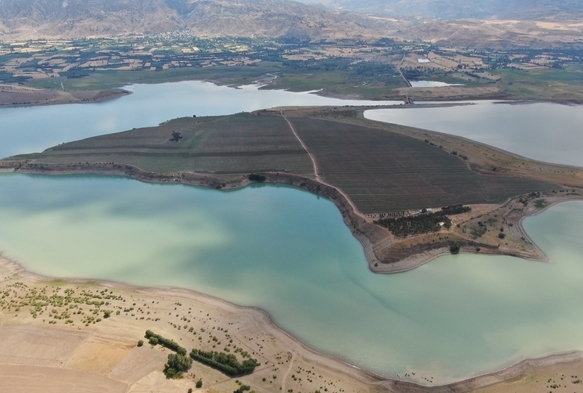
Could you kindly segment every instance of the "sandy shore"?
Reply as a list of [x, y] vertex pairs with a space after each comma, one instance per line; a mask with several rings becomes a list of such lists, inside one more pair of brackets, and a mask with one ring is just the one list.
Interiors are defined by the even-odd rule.
[[[268, 314], [258, 309], [241, 307], [191, 290], [164, 288], [143, 288], [115, 282], [74, 279], [55, 279], [28, 272], [16, 263], [0, 257], [0, 291], [3, 295], [0, 301], [0, 391], [36, 392], [42, 384], [44, 391], [60, 393], [59, 386], [73, 386], [73, 391], [100, 392], [185, 392], [188, 388], [208, 392], [231, 392], [238, 387], [236, 380], [195, 362], [186, 377], [179, 380], [167, 380], [161, 372], [169, 351], [146, 344], [138, 348], [137, 343], [148, 329], [176, 341], [185, 348], [236, 352], [244, 351], [261, 363], [253, 374], [237, 379], [257, 392], [293, 391], [314, 392], [466, 392], [488, 387], [485, 392], [505, 392], [505, 386], [539, 386], [538, 382], [523, 376], [533, 374], [563, 373], [583, 364], [583, 353], [577, 352], [549, 356], [534, 360], [526, 360], [506, 369], [444, 386], [423, 386], [408, 382], [385, 378], [350, 365], [336, 358], [313, 351], [273, 324]], [[203, 379], [203, 389], [195, 389], [198, 379]], [[109, 318], [103, 317], [106, 310], [112, 311]]]
[[[45, 379], [54, 379], [58, 383], [75, 380], [75, 372], [89, 373], [92, 380], [99, 382], [92, 391], [102, 391], [100, 386], [110, 386], [104, 391], [121, 391], [136, 392], [149, 391], [184, 392], [202, 377], [204, 391], [231, 392], [237, 388], [235, 380], [195, 362], [188, 376], [180, 380], [167, 380], [161, 373], [169, 351], [146, 344], [141, 348], [136, 345], [148, 329], [178, 342], [186, 348], [235, 352], [239, 347], [261, 363], [252, 375], [238, 379], [258, 392], [278, 391], [282, 384], [295, 391], [315, 391], [327, 387], [328, 391], [362, 392], [375, 391], [387, 380], [349, 365], [339, 360], [311, 350], [274, 325], [266, 313], [257, 309], [239, 307], [221, 300], [190, 290], [136, 287], [114, 282], [78, 280], [59, 280], [30, 273], [15, 263], [0, 257], [0, 287], [4, 295], [1, 302], [0, 323], [0, 392], [7, 385], [19, 388], [11, 391], [35, 391], [34, 378], [21, 380], [12, 367], [33, 367], [36, 373], [44, 370]], [[68, 304], [62, 299], [68, 296], [72, 298], [88, 296], [89, 301]], [[58, 300], [53, 301], [41, 300], [41, 294]], [[95, 300], [106, 302], [98, 306], [89, 304]], [[104, 317], [104, 310], [113, 311], [109, 318]], [[43, 304], [39, 309], [32, 305], [39, 302]], [[118, 390], [120, 382], [125, 388]]]

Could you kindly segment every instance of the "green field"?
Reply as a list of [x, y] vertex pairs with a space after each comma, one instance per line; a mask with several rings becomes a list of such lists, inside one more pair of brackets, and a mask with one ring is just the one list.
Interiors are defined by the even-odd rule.
[[[483, 175], [472, 170], [463, 159], [422, 141], [399, 133], [326, 119], [297, 116], [289, 118], [297, 132], [317, 161], [320, 174], [325, 181], [345, 192], [363, 213], [402, 211], [427, 207], [437, 207], [461, 204], [496, 203], [515, 195], [559, 188], [556, 184], [536, 180], [498, 175]], [[225, 178], [256, 172], [286, 172], [312, 177], [314, 169], [309, 156], [295, 137], [285, 119], [276, 113], [263, 111], [252, 114], [240, 114], [229, 116], [176, 119], [154, 127], [95, 137], [54, 147], [40, 154], [20, 156], [36, 163], [70, 164], [77, 163], [112, 163], [133, 165], [150, 172], [169, 173], [184, 171], [213, 174], [218, 177]], [[402, 132], [406, 127], [395, 126]]]
[[517, 99], [564, 101], [579, 101], [583, 100], [583, 66], [579, 65], [570, 65], [562, 69], [545, 69], [525, 71], [517, 70], [500, 70], [492, 73], [502, 77], [502, 81], [499, 84], [500, 88], [508, 95]]

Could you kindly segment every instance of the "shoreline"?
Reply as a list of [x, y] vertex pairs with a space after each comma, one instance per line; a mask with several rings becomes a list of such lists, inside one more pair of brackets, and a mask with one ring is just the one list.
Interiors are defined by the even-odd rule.
[[[126, 86], [145, 84], [177, 83], [191, 81], [205, 82], [236, 89], [247, 85], [241, 85], [230, 83], [225, 83], [212, 78], [205, 78], [199, 79], [195, 78], [178, 81], [155, 82], [151, 83], [144, 82], [127, 84], [100, 90], [91, 90], [65, 91], [8, 84], [0, 85], [0, 108], [28, 107], [77, 103], [94, 103], [106, 101], [132, 94], [132, 92], [125, 89]], [[338, 94], [330, 93], [323, 89], [308, 92], [323, 97], [344, 100], [383, 101], [403, 101], [404, 105], [386, 106], [381, 104], [375, 109], [401, 108], [446, 107], [470, 105], [483, 101], [492, 101], [496, 104], [523, 105], [538, 103], [547, 103], [570, 106], [578, 106], [583, 105], [583, 101], [571, 100], [554, 101], [550, 100], [530, 100], [522, 98], [514, 98], [504, 94], [494, 94], [470, 96], [466, 95], [458, 96], [446, 96], [429, 97], [421, 99], [410, 98], [407, 94], [397, 94], [380, 97], [366, 97], [356, 94]], [[18, 88], [43, 94], [52, 93], [67, 97], [53, 97], [54, 101], [49, 100], [34, 102], [11, 103], [7, 104], [2, 102], [1, 95], [4, 91], [1, 90], [2, 85], [8, 88]], [[296, 91], [284, 88], [278, 89], [269, 88], [271, 81], [261, 84], [259, 79], [252, 84], [256, 84], [259, 90], [289, 91], [295, 93], [306, 93], [307, 91]], [[96, 96], [87, 98], [87, 94]], [[424, 104], [424, 102], [434, 102], [431, 104]]]
[[0, 109], [5, 108], [21, 108], [58, 105], [67, 104], [87, 104], [105, 102], [133, 94], [132, 92], [121, 87], [113, 89], [91, 90], [69, 91], [54, 90], [41, 88], [35, 88], [16, 85], [0, 85]]
[[[537, 358], [528, 358], [498, 370], [477, 375], [473, 377], [450, 383], [433, 386], [424, 385], [414, 382], [386, 377], [351, 364], [341, 358], [321, 352], [311, 348], [277, 325], [268, 312], [258, 307], [242, 306], [230, 302], [195, 290], [176, 287], [152, 287], [130, 284], [121, 281], [85, 278], [68, 278], [54, 277], [29, 271], [18, 263], [7, 258], [0, 254], [0, 270], [5, 269], [8, 276], [0, 280], [0, 284], [11, 277], [25, 284], [36, 283], [54, 283], [58, 286], [88, 285], [100, 288], [107, 288], [111, 291], [118, 290], [132, 294], [144, 294], [156, 297], [176, 299], [190, 299], [204, 304], [219, 311], [243, 316], [252, 320], [259, 325], [259, 333], [275, 339], [288, 350], [288, 358], [292, 349], [294, 357], [298, 356], [319, 368], [328, 369], [335, 373], [340, 373], [367, 385], [372, 388], [388, 392], [417, 393], [463, 393], [490, 386], [507, 381], [539, 368], [572, 363], [583, 361], [583, 351], [571, 351], [560, 353], [553, 353]], [[12, 326], [30, 326], [26, 323], [4, 323], [0, 322], [0, 328]], [[65, 334], [78, 334], [76, 330], [65, 329]], [[0, 359], [0, 368], [4, 365]], [[102, 337], [113, 338], [107, 335]]]
[[[0, 269], [6, 269], [7, 276], [0, 283], [4, 282], [10, 277], [24, 283], [54, 283], [59, 286], [87, 285], [121, 291], [136, 295], [143, 294], [156, 297], [176, 299], [189, 299], [202, 303], [221, 312], [227, 312], [236, 315], [241, 315], [256, 322], [260, 327], [260, 333], [275, 339], [288, 349], [288, 355], [293, 352], [294, 357], [298, 356], [308, 363], [346, 376], [377, 390], [389, 392], [416, 393], [463, 393], [498, 384], [520, 376], [535, 369], [583, 361], [583, 351], [572, 351], [560, 353], [553, 353], [537, 358], [528, 358], [498, 370], [481, 374], [455, 382], [434, 386], [424, 385], [414, 382], [386, 377], [351, 364], [339, 357], [324, 353], [311, 348], [280, 327], [267, 311], [257, 307], [239, 305], [195, 290], [176, 287], [152, 287], [130, 284], [121, 281], [85, 278], [66, 278], [54, 277], [29, 271], [17, 262], [9, 259], [0, 254]], [[0, 327], [31, 325], [19, 323], [0, 323]], [[71, 334], [79, 334], [74, 330], [65, 330]], [[0, 368], [4, 365], [0, 362]]]
[[[547, 196], [550, 200], [549, 205], [543, 209], [527, 210], [509, 210], [504, 216], [509, 232], [528, 240], [525, 246], [531, 246], [530, 250], [522, 250], [498, 246], [462, 237], [454, 232], [448, 232], [448, 239], [435, 243], [420, 244], [414, 248], [395, 250], [395, 245], [400, 245], [388, 230], [369, 221], [360, 213], [343, 192], [332, 186], [318, 180], [298, 175], [280, 172], [265, 172], [260, 174], [267, 178], [261, 183], [251, 182], [245, 175], [229, 180], [216, 178], [209, 174], [202, 174], [190, 172], [166, 173], [157, 173], [144, 171], [137, 167], [130, 165], [109, 163], [41, 164], [5, 160], [0, 162], [0, 171], [29, 174], [50, 175], [108, 175], [121, 176], [148, 183], [179, 184], [212, 188], [219, 190], [232, 190], [245, 187], [250, 184], [279, 184], [293, 186], [326, 198], [337, 206], [345, 223], [355, 238], [361, 243], [369, 268], [373, 273], [384, 274], [404, 273], [426, 264], [440, 256], [448, 254], [450, 244], [457, 240], [462, 245], [461, 252], [472, 253], [479, 248], [482, 254], [514, 256], [529, 260], [548, 262], [548, 258], [528, 236], [522, 225], [522, 219], [541, 212], [553, 205], [563, 201], [583, 200], [581, 195]], [[515, 202], [521, 196], [511, 198], [490, 213], [495, 212]]]

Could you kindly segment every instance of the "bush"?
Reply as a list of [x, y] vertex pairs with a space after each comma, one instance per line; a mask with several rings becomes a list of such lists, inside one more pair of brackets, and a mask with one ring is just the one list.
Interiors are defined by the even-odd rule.
[[498, 236], [500, 239], [504, 239], [506, 236], [506, 234], [502, 232], [501, 231], [498, 235]]
[[266, 179], [266, 177], [262, 175], [256, 174], [250, 174], [248, 177], [250, 181], [264, 182]]
[[137, 345], [138, 347], [142, 347], [144, 342], [142, 341], [144, 340], [139, 340]]
[[458, 254], [461, 248], [461, 247], [460, 243], [456, 241], [450, 247], [450, 252], [453, 254]]
[[202, 379], [199, 379], [196, 383], [196, 388], [198, 389], [202, 388], [203, 384]]

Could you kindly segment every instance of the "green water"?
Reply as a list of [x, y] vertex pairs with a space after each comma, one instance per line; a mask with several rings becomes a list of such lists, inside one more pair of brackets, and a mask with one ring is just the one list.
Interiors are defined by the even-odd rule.
[[462, 255], [441, 258], [411, 272], [397, 275], [374, 275], [368, 271], [361, 247], [344, 225], [340, 214], [331, 202], [297, 189], [280, 186], [262, 186], [227, 192], [176, 185], [152, 185], [126, 179], [84, 176], [52, 177], [1, 174], [0, 183], [0, 251], [33, 271], [54, 276], [105, 278], [143, 285], [187, 287], [240, 304], [261, 307], [269, 312], [277, 324], [313, 348], [338, 356], [353, 364], [389, 376], [403, 375], [407, 371], [415, 372], [417, 378], [434, 376], [435, 382], [447, 382], [498, 369], [525, 358], [583, 348], [583, 248], [581, 244], [583, 203], [565, 203], [526, 221], [527, 230], [553, 261], [550, 265], [511, 258]]

